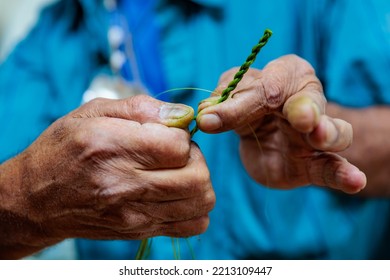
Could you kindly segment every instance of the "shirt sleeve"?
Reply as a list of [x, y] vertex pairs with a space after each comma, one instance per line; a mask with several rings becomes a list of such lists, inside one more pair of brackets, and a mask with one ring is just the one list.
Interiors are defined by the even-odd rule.
[[320, 37], [321, 41], [322, 57], [323, 81], [326, 95], [329, 100], [337, 102], [345, 106], [362, 107], [377, 104], [390, 104], [390, 81], [389, 77], [390, 69], [390, 2], [377, 0], [363, 1], [341, 0], [343, 1], [329, 1], [323, 8], [322, 16], [317, 19], [321, 21]]

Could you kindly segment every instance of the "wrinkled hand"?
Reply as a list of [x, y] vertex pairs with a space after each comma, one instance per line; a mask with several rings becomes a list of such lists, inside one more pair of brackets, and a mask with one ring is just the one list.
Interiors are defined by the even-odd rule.
[[331, 118], [325, 114], [326, 102], [321, 84], [311, 66], [305, 61], [294, 55], [288, 55], [280, 58], [268, 64], [262, 71], [250, 69], [235, 91], [225, 102], [215, 105], [215, 101], [231, 80], [237, 69], [230, 70], [221, 77], [220, 83], [213, 96], [200, 103], [197, 122], [200, 129], [209, 133], [217, 133], [233, 129], [237, 132], [241, 139], [240, 150], [242, 160], [249, 174], [258, 182], [275, 188], [288, 189], [309, 184], [331, 187], [349, 193], [355, 193], [361, 190], [366, 185], [366, 178], [364, 174], [336, 153], [345, 149], [351, 144], [353, 133], [351, 125], [343, 120]]
[[208, 169], [199, 148], [191, 142], [188, 131], [177, 127], [186, 128], [193, 117], [193, 110], [185, 105], [163, 103], [146, 96], [138, 96], [123, 100], [95, 99], [57, 121], [50, 127], [21, 155], [25, 173], [24, 181], [25, 206], [23, 210], [30, 220], [40, 225], [47, 238], [60, 239], [71, 237], [79, 237], [97, 239], [140, 239], [158, 235], [174, 236], [178, 237], [196, 235], [205, 231], [208, 225], [208, 213], [214, 205], [215, 199], [210, 180]]

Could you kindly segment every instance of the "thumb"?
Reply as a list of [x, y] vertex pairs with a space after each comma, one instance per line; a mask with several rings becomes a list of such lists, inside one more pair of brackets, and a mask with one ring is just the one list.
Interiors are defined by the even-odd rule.
[[249, 69], [247, 74], [227, 100], [220, 102], [220, 98], [223, 91], [226, 87], [225, 80], [231, 80], [231, 78], [227, 78], [232, 72], [231, 70], [222, 76], [220, 85], [216, 88], [211, 97], [208, 98], [200, 102], [198, 109], [197, 124], [202, 131], [209, 133], [217, 133], [242, 127], [242, 126], [260, 118], [270, 111], [269, 107], [265, 99], [265, 94], [259, 94], [258, 84], [259, 82], [258, 76], [261, 71], [254, 69]]
[[110, 99], [100, 98], [94, 99], [72, 112], [73, 117], [84, 118], [91, 118], [102, 117], [117, 118], [135, 121], [141, 123], [159, 123], [170, 127], [187, 128], [193, 119], [194, 111], [191, 107], [181, 104], [163, 102], [146, 95], [137, 95], [124, 99]]

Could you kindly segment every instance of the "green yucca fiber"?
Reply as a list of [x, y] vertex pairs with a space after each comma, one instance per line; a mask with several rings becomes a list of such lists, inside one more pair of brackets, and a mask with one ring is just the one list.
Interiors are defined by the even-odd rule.
[[[252, 52], [251, 53], [247, 58], [245, 62], [244, 62], [236, 73], [233, 79], [223, 91], [220, 98], [217, 100], [216, 104], [220, 103], [224, 101], [228, 98], [230, 94], [237, 86], [251, 66], [255, 61], [258, 54], [261, 50], [267, 43], [272, 34], [272, 30], [266, 29], [263, 35], [260, 39], [258, 43], [252, 48]], [[198, 131], [198, 127], [196, 124], [195, 126], [191, 131], [191, 136], [192, 136]]]

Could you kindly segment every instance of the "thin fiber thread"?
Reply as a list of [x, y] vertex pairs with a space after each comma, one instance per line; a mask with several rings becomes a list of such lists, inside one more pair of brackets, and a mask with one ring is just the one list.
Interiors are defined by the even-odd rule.
[[[252, 48], [252, 52], [251, 53], [247, 58], [246, 60], [241, 66], [234, 76], [233, 79], [223, 91], [220, 98], [218, 99], [217, 104], [222, 102], [226, 100], [230, 95], [230, 94], [237, 86], [251, 66], [255, 61], [257, 56], [261, 50], [267, 43], [272, 34], [272, 30], [266, 29], [263, 35], [260, 39], [258, 43]], [[198, 131], [198, 127], [196, 124], [195, 126], [191, 131], [191, 137]]]
[[[247, 58], [245, 62], [241, 65], [239, 69], [235, 74], [232, 81], [228, 85], [223, 91], [220, 98], [218, 99], [217, 104], [222, 102], [226, 100], [230, 95], [230, 94], [237, 86], [251, 66], [255, 61], [257, 56], [261, 50], [267, 43], [272, 34], [272, 30], [266, 29], [263, 35], [260, 39], [258, 43], [252, 48], [252, 52]], [[151, 242], [150, 244], [149, 239], [143, 239], [137, 253], [136, 260], [146, 259], [150, 252]], [[191, 137], [200, 129], [198, 127], [195, 123], [195, 127], [190, 131]], [[175, 259], [179, 258], [175, 249], [174, 240], [172, 239]]]

